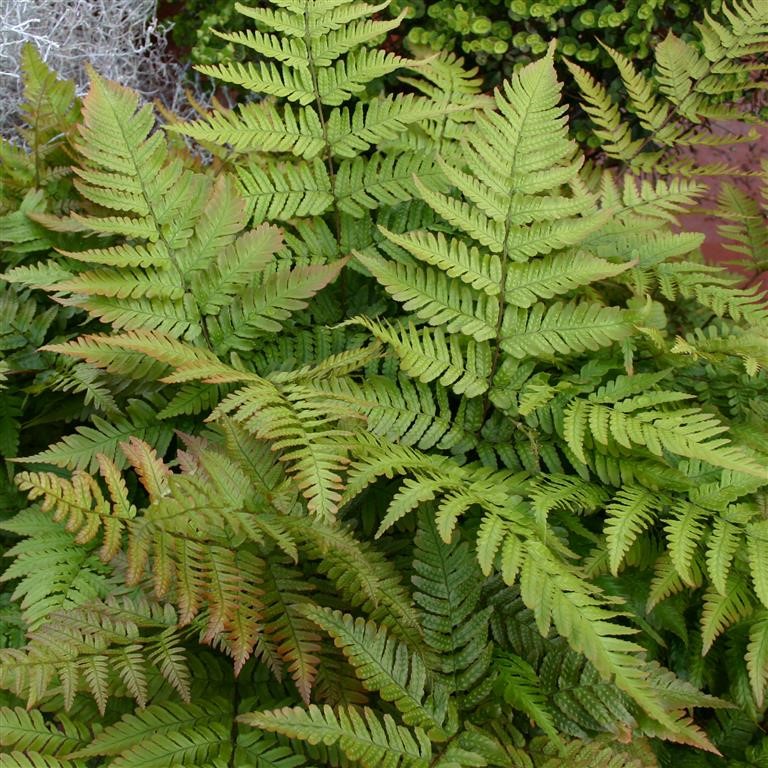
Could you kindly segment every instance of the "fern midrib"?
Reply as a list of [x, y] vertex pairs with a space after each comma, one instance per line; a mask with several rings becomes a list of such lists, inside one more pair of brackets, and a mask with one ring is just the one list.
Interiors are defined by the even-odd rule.
[[509, 263], [509, 242], [513, 220], [513, 210], [515, 187], [514, 182], [521, 137], [525, 127], [533, 100], [532, 96], [527, 101], [520, 123], [521, 125], [518, 139], [513, 151], [509, 179], [509, 199], [504, 228], [504, 239], [501, 257], [501, 272], [499, 282], [498, 304], [499, 304], [498, 316], [495, 329], [495, 347], [490, 372], [488, 376], [488, 388], [484, 396], [483, 409], [483, 421], [487, 415], [490, 404], [490, 396], [493, 389], [495, 376], [500, 362], [501, 350], [501, 334], [506, 306], [506, 286]]
[[341, 235], [341, 226], [340, 213], [336, 189], [336, 176], [331, 143], [329, 137], [320, 90], [316, 63], [314, 57], [310, 21], [310, 0], [305, 0], [304, 9], [304, 40], [307, 51], [307, 62], [315, 97], [315, 106], [321, 126], [324, 146], [325, 158], [329, 176], [333, 205], [336, 240], [340, 243]]

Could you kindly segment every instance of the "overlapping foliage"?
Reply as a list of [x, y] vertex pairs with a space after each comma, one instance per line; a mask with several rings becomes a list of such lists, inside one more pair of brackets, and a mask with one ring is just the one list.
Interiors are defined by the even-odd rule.
[[[150, 765], [572, 766], [761, 765], [768, 682], [767, 441], [768, 311], [763, 294], [698, 258], [701, 235], [673, 230], [677, 215], [705, 191], [691, 170], [673, 162], [675, 148], [707, 135], [687, 125], [726, 108], [707, 99], [718, 71], [723, 91], [768, 45], [768, 17], [754, 3], [732, 8], [732, 27], [705, 27], [706, 64], [691, 51], [670, 69], [675, 37], [658, 52], [659, 78], [643, 80], [618, 58], [640, 129], [578, 68], [573, 67], [614, 167], [590, 165], [570, 135], [551, 50], [487, 97], [453, 56], [414, 62], [369, 46], [397, 23], [375, 19], [379, 7], [345, 0], [284, 1], [243, 11], [254, 27], [230, 37], [260, 58], [210, 67], [209, 74], [267, 97], [162, 129], [133, 93], [94, 74], [82, 109], [29, 52], [29, 152], [4, 145], [9, 180], [0, 235], [5, 242], [10, 350], [3, 359], [8, 435], [6, 509], [20, 511], [1, 525], [11, 537], [8, 615], [22, 631], [2, 633], [0, 735], [9, 766]], [[42, 393], [61, 392], [68, 432], [41, 435]], [[200, 142], [214, 160], [207, 166], [188, 152], [181, 136]], [[378, 91], [379, 78], [397, 72], [403, 84], [395, 94]]]

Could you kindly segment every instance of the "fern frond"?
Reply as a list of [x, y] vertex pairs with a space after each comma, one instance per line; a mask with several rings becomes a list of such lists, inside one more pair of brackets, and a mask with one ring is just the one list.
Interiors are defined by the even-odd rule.
[[768, 268], [768, 234], [766, 236], [765, 215], [758, 202], [731, 184], [723, 184], [718, 195], [717, 215], [723, 222], [718, 228], [718, 233], [726, 239], [725, 247], [737, 255], [735, 262], [755, 271], [761, 271]]
[[633, 632], [615, 622], [616, 613], [587, 592], [577, 578], [555, 563], [549, 551], [538, 543], [530, 542], [521, 578], [521, 594], [525, 603], [533, 612], [540, 631], [546, 635], [551, 620], [561, 635], [567, 639], [572, 648], [586, 656], [602, 676], [613, 680], [616, 686], [636, 702], [652, 717], [670, 731], [706, 748], [708, 741], [697, 731], [677, 722], [667, 711], [659, 694], [649, 681], [638, 656], [640, 646], [624, 638]]
[[481, 342], [494, 337], [499, 303], [489, 300], [485, 294], [474, 294], [469, 288], [452, 282], [441, 272], [429, 267], [418, 267], [386, 262], [377, 256], [356, 252], [355, 256], [384, 286], [394, 299], [403, 303], [403, 309], [414, 311], [418, 316], [433, 325], [445, 324], [448, 332], [460, 332]]
[[467, 246], [465, 242], [457, 238], [447, 239], [443, 233], [419, 232], [410, 232], [404, 235], [397, 234], [380, 227], [381, 231], [388, 240], [403, 248], [416, 258], [426, 263], [439, 268], [452, 278], [457, 277], [474, 288], [493, 296], [499, 293], [499, 284], [502, 272], [500, 259], [493, 254], [484, 254], [478, 248]]
[[162, 452], [168, 447], [172, 433], [169, 426], [157, 423], [156, 410], [147, 402], [140, 400], [131, 400], [125, 410], [125, 417], [115, 414], [110, 422], [94, 414], [91, 421], [93, 425], [78, 427], [74, 433], [66, 437], [46, 450], [25, 458], [25, 462], [53, 464], [68, 469], [79, 470], [87, 468], [93, 471], [98, 465], [98, 454], [102, 454], [121, 465], [125, 462], [118, 446], [132, 437], [136, 437], [155, 446]]
[[3, 766], [10, 768], [80, 768], [80, 764], [75, 761], [44, 754], [31, 750], [27, 750], [23, 752], [15, 750], [5, 754], [3, 761]]
[[427, 700], [426, 686], [428, 679], [428, 672], [419, 656], [409, 652], [405, 645], [388, 636], [385, 630], [372, 622], [328, 609], [309, 607], [303, 611], [311, 620], [329, 634], [344, 654], [367, 690], [377, 692], [384, 700], [393, 702], [401, 714], [404, 724], [423, 728], [434, 738], [445, 739], [444, 722], [445, 713], [436, 708], [440, 706], [440, 697], [437, 691], [433, 694], [434, 698]]
[[606, 541], [608, 549], [611, 572], [616, 575], [627, 552], [640, 534], [653, 523], [658, 502], [656, 494], [637, 486], [629, 486], [622, 489], [606, 508], [607, 518], [605, 526]]
[[417, 196], [413, 183], [414, 177], [434, 189], [443, 190], [447, 184], [443, 173], [430, 157], [415, 153], [393, 153], [388, 154], [374, 153], [368, 158], [357, 157], [340, 161], [336, 171], [334, 191], [339, 210], [355, 217], [362, 217], [367, 210], [372, 210], [410, 200]]
[[356, 539], [348, 529], [339, 525], [327, 525], [314, 520], [309, 524], [304, 520], [287, 523], [288, 528], [300, 540], [305, 556], [319, 560], [318, 569], [333, 582], [350, 607], [360, 608], [374, 621], [388, 629], [392, 634], [415, 645], [420, 642], [421, 630], [411, 596], [402, 583], [401, 575], [395, 566], [371, 545]]
[[207, 269], [196, 273], [192, 281], [192, 289], [203, 312], [214, 315], [230, 302], [231, 298], [253, 284], [255, 275], [263, 271], [270, 263], [274, 255], [282, 246], [281, 232], [276, 227], [263, 225], [240, 236], [227, 248], [220, 250], [216, 259], [204, 264]]
[[746, 530], [746, 542], [751, 574], [755, 593], [764, 606], [768, 607], [768, 521], [761, 521], [750, 524]]
[[28, 711], [18, 707], [1, 707], [0, 712], [0, 745], [9, 749], [52, 756], [64, 756], [76, 751], [83, 744], [80, 740], [67, 733], [63, 732], [53, 724], [45, 720], [42, 712], [35, 710]]
[[344, 431], [326, 428], [328, 422], [353, 414], [348, 407], [338, 400], [333, 411], [328, 398], [306, 386], [296, 385], [280, 389], [265, 380], [239, 390], [225, 398], [208, 419], [214, 420], [226, 416], [243, 425], [256, 436], [271, 442], [274, 451], [281, 451], [280, 459], [288, 464], [290, 472], [295, 475], [298, 486], [308, 501], [308, 509], [322, 518], [332, 518], [336, 513], [343, 483], [340, 473], [346, 463], [346, 451], [335, 439]]
[[513, 654], [498, 652], [494, 658], [494, 662], [499, 671], [499, 677], [496, 685], [496, 689], [506, 703], [529, 716], [555, 743], [562, 743], [556, 729], [544, 695], [541, 690], [540, 681], [534, 669], [523, 659]]
[[612, 264], [604, 260], [593, 256], [587, 252], [566, 250], [541, 260], [531, 261], [525, 264], [513, 264], [508, 266], [504, 293], [505, 299], [511, 306], [529, 308], [540, 299], [548, 299], [594, 282], [617, 276], [631, 268], [631, 264]]
[[704, 596], [704, 605], [701, 616], [702, 654], [706, 655], [718, 637], [729, 627], [752, 613], [752, 603], [747, 585], [741, 576], [732, 573], [727, 582], [726, 594], [722, 595], [714, 589], [709, 589]]
[[[653, 402], [641, 398], [630, 398], [613, 406], [596, 402], [590, 402], [577, 398], [566, 409], [564, 422], [566, 427], [565, 439], [578, 458], [584, 461], [584, 439], [587, 429], [597, 444], [608, 445], [612, 440], [629, 449], [633, 444], [645, 447], [653, 454], [662, 458], [665, 452], [700, 460], [725, 469], [763, 476], [760, 463], [726, 438], [717, 436], [727, 431], [727, 427], [711, 415], [696, 408], [678, 409], [666, 411], [656, 410]], [[667, 393], [672, 401], [687, 398], [684, 393]], [[651, 405], [650, 410], [637, 410]], [[666, 398], [666, 392], [656, 394]]]
[[[268, 163], [238, 166], [236, 170], [241, 189], [255, 222], [282, 221], [298, 217], [321, 215], [332, 206], [334, 199], [331, 183], [326, 167], [320, 159], [315, 159], [310, 163], [298, 165], [286, 164], [275, 165]], [[335, 193], [338, 195], [338, 175]]]
[[619, 108], [613, 101], [606, 88], [592, 77], [592, 75], [573, 62], [566, 60], [567, 65], [582, 95], [582, 106], [595, 125], [594, 132], [601, 142], [601, 147], [609, 156], [619, 159], [629, 159], [642, 147], [642, 139], [633, 139], [629, 126], [622, 120]]
[[[28, 509], [0, 526], [4, 530], [28, 537], [6, 550], [5, 557], [13, 557], [15, 561], [0, 575], [0, 581], [19, 580], [12, 593], [13, 599], [19, 600], [23, 619], [28, 629], [34, 631], [44, 623], [51, 613], [72, 608], [106, 596], [117, 585], [111, 584], [104, 567], [92, 553], [76, 544], [74, 534], [64, 530], [42, 510]], [[70, 513], [70, 530], [76, 530], [76, 522]]]
[[706, 517], [706, 511], [696, 505], [681, 503], [673, 510], [676, 516], [667, 522], [665, 529], [668, 541], [668, 549], [672, 563], [685, 583], [691, 585], [693, 581], [691, 566], [704, 530], [702, 519]]
[[380, 719], [371, 709], [365, 708], [360, 709], [350, 706], [333, 709], [327, 705], [321, 708], [313, 704], [307, 709], [285, 707], [271, 712], [254, 712], [240, 716], [240, 721], [247, 725], [315, 744], [337, 745], [349, 759], [362, 762], [371, 768], [384, 765], [394, 768], [427, 768], [432, 758], [431, 744], [424, 731], [418, 728], [409, 729], [397, 724], [391, 716], [386, 714]]
[[262, 574], [262, 581], [264, 612], [264, 633], [269, 645], [259, 649], [263, 659], [279, 677], [284, 662], [304, 702], [308, 703], [319, 665], [320, 638], [314, 624], [302, 613], [302, 606], [309, 602], [305, 594], [311, 590], [311, 586], [271, 558], [265, 561], [266, 566]]
[[322, 125], [315, 111], [309, 108], [285, 106], [279, 110], [270, 102], [244, 104], [231, 112], [217, 111], [205, 119], [182, 124], [169, 126], [169, 130], [181, 133], [199, 141], [230, 146], [234, 149], [243, 152], [254, 150], [266, 152], [288, 152], [308, 160], [318, 156], [325, 146]]
[[452, 691], [466, 694], [469, 702], [479, 700], [491, 681], [486, 677], [490, 665], [491, 647], [488, 641], [488, 624], [491, 610], [479, 608], [480, 588], [481, 581], [476, 560], [466, 543], [455, 540], [447, 544], [440, 537], [433, 515], [423, 511], [419, 516], [415, 544], [412, 582], [415, 588], [414, 598], [421, 611], [425, 640], [431, 651], [430, 660]]
[[509, 308], [505, 313], [501, 331], [501, 346], [504, 351], [517, 358], [534, 357], [548, 358], [558, 354], [572, 354], [611, 345], [633, 333], [631, 314], [616, 307], [608, 307], [588, 302], [564, 304], [557, 302], [549, 306], [538, 302], [528, 312], [521, 308]]
[[706, 562], [708, 575], [716, 589], [722, 594], [726, 593], [729, 574], [734, 557], [742, 542], [742, 531], [740, 527], [730, 522], [723, 517], [719, 517], [714, 520], [712, 529], [707, 542]]
[[747, 667], [754, 697], [758, 707], [762, 707], [765, 700], [766, 690], [768, 690], [768, 612], [763, 609], [755, 613], [749, 635], [749, 642], [746, 655]]
[[153, 704], [138, 712], [125, 714], [120, 720], [104, 729], [86, 747], [72, 752], [78, 758], [88, 758], [96, 756], [106, 756], [129, 755], [134, 746], [143, 744], [150, 738], [165, 735], [170, 735], [177, 731], [193, 732], [198, 727], [207, 728], [220, 721], [226, 704], [218, 698], [197, 703], [181, 705], [172, 701]]

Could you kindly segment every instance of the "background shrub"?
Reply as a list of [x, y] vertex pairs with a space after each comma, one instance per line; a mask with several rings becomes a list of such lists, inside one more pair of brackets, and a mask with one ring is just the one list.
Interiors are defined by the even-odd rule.
[[[556, 39], [558, 52], [596, 71], [611, 65], [611, 60], [599, 45], [598, 39], [641, 63], [649, 61], [654, 43], [659, 41], [670, 31], [685, 38], [695, 37], [695, 22], [703, 19], [706, 13], [719, 14], [723, 0], [628, 0], [622, 2], [575, 0], [475, 0], [426, 2], [422, 0], [394, 0], [384, 13], [395, 16], [405, 13], [404, 23], [390, 39], [391, 43], [413, 49], [423, 47], [435, 50], [453, 50], [488, 68], [484, 76], [495, 83], [510, 73], [516, 64], [525, 63], [543, 55], [550, 39]], [[231, 31], [243, 29], [245, 17], [235, 11], [235, 0], [214, 3], [194, 0], [183, 4], [165, 3], [166, 12], [174, 22], [173, 37], [176, 44], [189, 51], [190, 60], [196, 64], [214, 63], [238, 55], [233, 44], [223, 44], [212, 29]]]

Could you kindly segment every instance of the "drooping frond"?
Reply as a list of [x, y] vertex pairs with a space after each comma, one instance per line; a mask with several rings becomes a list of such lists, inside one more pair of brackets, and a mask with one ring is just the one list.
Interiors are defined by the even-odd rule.
[[585, 440], [588, 436], [596, 446], [607, 446], [614, 443], [629, 449], [634, 445], [644, 446], [652, 455], [663, 457], [665, 452], [707, 462], [715, 466], [763, 477], [763, 466], [747, 452], [720, 435], [728, 429], [719, 420], [698, 408], [659, 409], [658, 405], [686, 400], [691, 396], [685, 393], [672, 391], [658, 391], [643, 395], [625, 396], [619, 392], [601, 397], [598, 392], [587, 399], [577, 398], [570, 403], [565, 413], [563, 425], [565, 439], [577, 458], [586, 463]]
[[181, 637], [173, 610], [125, 601], [121, 604], [113, 600], [107, 603], [92, 602], [88, 605], [53, 614], [45, 625], [30, 635], [26, 649], [0, 649], [0, 686], [27, 700], [30, 709], [56, 692], [62, 695], [65, 709], [70, 709], [78, 691], [87, 691], [103, 714], [110, 698], [118, 690], [127, 690], [141, 707], [147, 703], [150, 678], [163, 678], [185, 699], [189, 700], [189, 676]]

